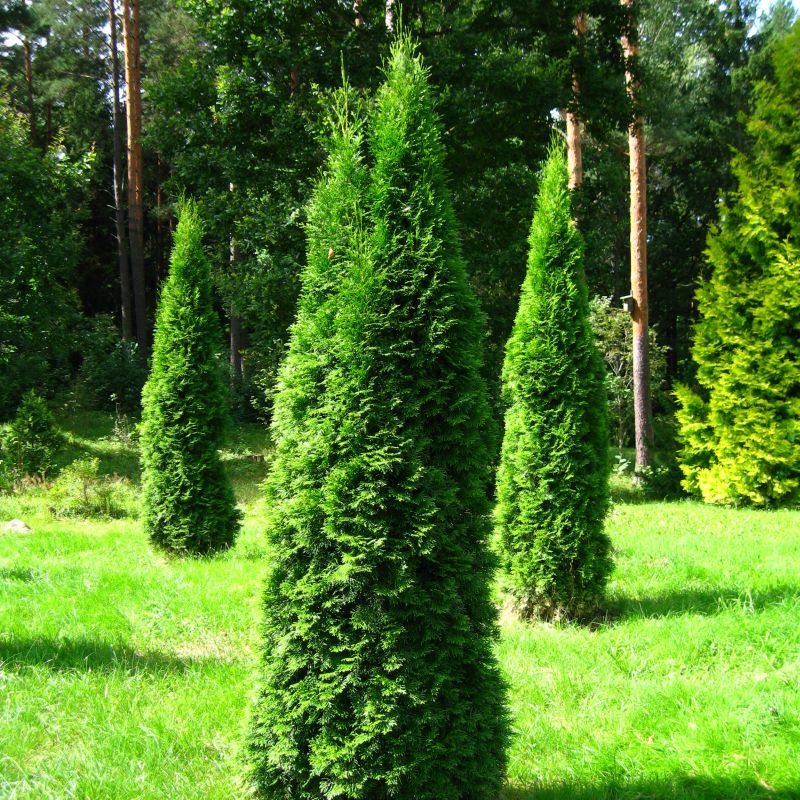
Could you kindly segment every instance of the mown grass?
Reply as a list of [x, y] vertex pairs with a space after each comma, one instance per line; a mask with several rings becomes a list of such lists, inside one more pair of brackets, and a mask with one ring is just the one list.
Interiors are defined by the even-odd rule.
[[[592, 626], [527, 624], [504, 618], [499, 653], [509, 683], [514, 732], [505, 800], [699, 799], [800, 798], [800, 512], [768, 512], [710, 508], [691, 502], [616, 504], [608, 525], [618, 558], [606, 618]], [[265, 472], [263, 432], [255, 427], [239, 431], [225, 457], [246, 513], [244, 531], [234, 551], [214, 560], [167, 560], [150, 549], [136, 521], [54, 520], [40, 493], [0, 497], [0, 519], [22, 516], [34, 533], [0, 535], [0, 799], [240, 798], [240, 749], [257, 654], [259, 584], [268, 558], [263, 537], [264, 506], [257, 486]], [[109, 419], [73, 420], [70, 448], [100, 456], [105, 470], [137, 479], [134, 447], [112, 437]]]

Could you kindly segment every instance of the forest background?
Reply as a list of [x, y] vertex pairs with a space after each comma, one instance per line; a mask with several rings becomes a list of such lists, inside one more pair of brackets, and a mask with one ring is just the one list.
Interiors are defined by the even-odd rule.
[[[4, 236], [0, 366], [10, 378], [0, 390], [0, 417], [8, 418], [31, 386], [49, 397], [71, 385], [84, 406], [137, 412], [158, 289], [165, 277], [177, 202], [183, 194], [197, 198], [205, 223], [221, 323], [228, 328], [230, 375], [239, 416], [268, 416], [275, 374], [293, 317], [304, 256], [304, 207], [323, 158], [319, 135], [326, 105], [345, 68], [354, 92], [366, 98], [377, 82], [390, 39], [384, 0], [349, 3], [159, 0], [115, 6], [114, 0], [7, 0], [0, 7], [0, 96], [2, 179], [14, 190], [0, 220], [15, 235]], [[595, 310], [614, 350], [626, 332], [607, 314], [629, 290], [628, 158], [626, 129], [633, 111], [626, 95], [621, 33], [626, 19], [617, 0], [441, 3], [413, 0], [402, 5], [403, 25], [416, 36], [440, 93], [449, 175], [468, 268], [488, 323], [486, 373], [496, 399], [503, 348], [516, 312], [538, 167], [567, 110], [577, 112], [583, 125], [584, 183], [577, 192], [578, 223], [587, 241], [587, 278], [591, 294], [608, 299]], [[796, 16], [790, 2], [775, 3], [644, 0], [634, 6], [641, 50], [639, 108], [647, 121], [650, 317], [655, 333], [653, 371], [658, 444], [669, 445], [671, 408], [668, 390], [676, 381], [691, 382], [690, 329], [696, 315], [694, 291], [707, 270], [704, 254], [708, 230], [717, 220], [719, 200], [733, 184], [730, 162], [733, 149], [746, 149], [745, 120], [757, 81], [770, 77], [770, 48]], [[123, 153], [135, 93], [126, 88], [123, 20], [140, 17], [142, 153]], [[624, 375], [614, 433], [620, 446], [632, 439], [632, 413], [626, 404], [629, 376]], [[129, 181], [132, 157], [139, 160], [141, 196], [133, 197]], [[576, 38], [573, 24], [578, 11], [588, 11], [588, 33]], [[141, 240], [133, 227], [141, 210]]]

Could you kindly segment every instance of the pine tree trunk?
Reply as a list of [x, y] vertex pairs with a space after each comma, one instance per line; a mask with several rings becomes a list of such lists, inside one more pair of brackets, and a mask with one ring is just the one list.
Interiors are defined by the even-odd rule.
[[233, 382], [237, 382], [243, 379], [244, 375], [244, 368], [241, 350], [243, 345], [241, 318], [232, 309], [230, 320], [230, 358], [231, 378]]
[[[643, 114], [638, 110], [638, 81], [634, 71], [639, 52], [636, 38], [634, 21], [631, 15], [628, 21], [628, 30], [622, 39], [626, 63], [626, 83], [632, 114], [628, 129], [630, 172], [630, 234], [631, 256], [631, 293], [633, 300], [633, 374], [635, 441], [636, 450], [635, 471], [637, 475], [651, 465], [652, 431], [652, 407], [650, 385], [648, 325], [649, 319], [647, 275], [647, 216], [645, 138]], [[621, 0], [624, 6], [630, 10], [633, 0]]]
[[[580, 86], [577, 72], [573, 68], [572, 77], [572, 107], [565, 113], [566, 123], [567, 147], [569, 178], [569, 187], [573, 189], [581, 187], [583, 180], [582, 147], [580, 121], [577, 111], [580, 95]], [[587, 16], [585, 12], [580, 12], [576, 17], [575, 30], [579, 48], [581, 45], [581, 40], [587, 30]]]
[[123, 31], [125, 62], [125, 75], [127, 91], [127, 114], [128, 136], [127, 140], [128, 176], [128, 217], [130, 260], [134, 300], [136, 335], [142, 357], [146, 357], [148, 346], [144, 257], [143, 211], [143, 162], [141, 140], [142, 127], [139, 0], [123, 0]]
[[163, 182], [163, 163], [159, 153], [156, 153], [156, 220], [155, 243], [155, 275], [156, 285], [159, 287], [167, 272], [165, 268], [165, 243], [163, 217], [164, 213], [163, 192], [162, 188]]
[[29, 123], [29, 131], [31, 144], [35, 144], [37, 136], [36, 125], [36, 119], [34, 103], [33, 78], [32, 69], [32, 49], [30, 41], [26, 36], [23, 40], [24, 73], [27, 91], [27, 99]]
[[47, 101], [45, 108], [45, 146], [48, 150], [52, 143], [52, 101]]
[[119, 73], [117, 46], [117, 23], [114, 0], [108, 0], [108, 12], [109, 16], [112, 92], [113, 163], [113, 189], [121, 299], [121, 323], [123, 340], [133, 339], [133, 322], [131, 294], [131, 277], [127, 251], [122, 194], [123, 194], [123, 176]]
[[388, 32], [393, 34], [394, 30], [394, 0], [385, 0], [385, 25]]
[[[231, 380], [233, 385], [244, 378], [244, 368], [242, 356], [243, 338], [241, 319], [236, 312], [234, 305], [232, 303], [230, 314], [230, 360]], [[232, 232], [230, 239], [229, 252], [229, 260], [231, 275], [234, 275], [239, 256], [238, 248], [235, 237]], [[235, 190], [235, 184], [230, 182], [229, 189], [232, 194]]]

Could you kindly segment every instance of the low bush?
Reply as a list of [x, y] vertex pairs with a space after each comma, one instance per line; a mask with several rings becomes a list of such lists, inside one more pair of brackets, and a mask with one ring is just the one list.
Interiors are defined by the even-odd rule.
[[92, 517], [119, 518], [138, 515], [138, 500], [135, 488], [128, 479], [115, 475], [99, 475], [100, 462], [98, 458], [87, 458], [74, 461], [63, 470], [55, 481], [49, 492], [50, 510], [55, 516], [74, 517]]
[[4, 472], [18, 479], [28, 476], [43, 478], [51, 471], [56, 453], [65, 442], [45, 401], [32, 390], [25, 394], [13, 420], [8, 426], [2, 442]]

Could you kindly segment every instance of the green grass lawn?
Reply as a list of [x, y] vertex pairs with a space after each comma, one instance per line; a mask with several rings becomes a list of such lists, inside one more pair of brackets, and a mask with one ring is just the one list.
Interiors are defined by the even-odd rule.
[[[721, 509], [682, 503], [617, 503], [608, 523], [617, 558], [606, 621], [593, 627], [530, 625], [504, 618], [499, 655], [509, 682], [514, 725], [506, 800], [711, 798], [800, 798], [800, 513]], [[56, 520], [49, 515], [45, 498], [35, 494], [0, 498], [0, 521], [21, 515], [35, 530], [26, 534], [0, 534], [0, 799], [240, 798], [239, 756], [256, 657], [259, 586], [266, 562], [262, 504], [256, 484], [264, 477], [263, 434], [255, 427], [240, 430], [225, 457], [246, 511], [245, 529], [234, 551], [216, 560], [169, 561], [150, 550], [137, 521]], [[109, 438], [110, 426], [94, 425], [74, 428], [70, 447], [100, 455], [106, 469], [137, 479], [133, 448]]]

